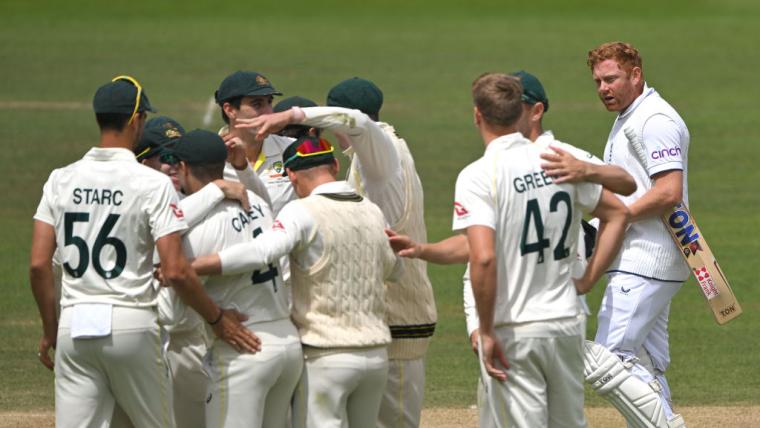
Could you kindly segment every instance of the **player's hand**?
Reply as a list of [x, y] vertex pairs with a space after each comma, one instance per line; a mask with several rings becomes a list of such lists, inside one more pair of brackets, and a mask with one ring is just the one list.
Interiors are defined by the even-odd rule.
[[228, 199], [239, 201], [243, 209], [248, 213], [251, 209], [247, 190], [242, 183], [230, 181], [222, 179], [217, 179], [212, 182], [223, 192], [225, 198]]
[[157, 280], [161, 287], [169, 287], [170, 285], [165, 279], [162, 272], [160, 263], [156, 265], [154, 265], [153, 276], [155, 280]]
[[400, 235], [391, 229], [387, 228], [386, 227], [385, 232], [388, 237], [391, 247], [396, 254], [402, 257], [411, 258], [419, 258], [422, 248], [420, 244], [414, 241], [408, 235]]
[[38, 348], [38, 358], [43, 365], [52, 371], [54, 368], [54, 362], [51, 358], [49, 354], [50, 348], [55, 349], [56, 343], [56, 336], [50, 337], [43, 335], [40, 340]]
[[589, 174], [590, 164], [584, 161], [576, 159], [573, 155], [556, 146], [550, 145], [551, 150], [555, 153], [545, 152], [540, 154], [541, 158], [546, 161], [540, 165], [544, 170], [553, 180], [553, 182], [558, 184], [568, 182], [575, 182], [584, 181]]
[[247, 119], [240, 118], [235, 121], [235, 128], [248, 129], [255, 133], [256, 140], [263, 141], [270, 134], [278, 132], [293, 121], [293, 108], [282, 112], [262, 115], [253, 118]]
[[476, 356], [478, 355], [479, 332], [479, 329], [475, 329], [471, 334], [470, 337], [471, 347]]
[[219, 322], [212, 326], [214, 333], [220, 338], [229, 344], [240, 353], [255, 353], [261, 350], [261, 341], [255, 334], [244, 326], [241, 322], [247, 320], [248, 317], [234, 309], [223, 309], [222, 317]]
[[222, 137], [226, 147], [227, 147], [227, 160], [236, 170], [242, 170], [248, 167], [248, 160], [246, 154], [246, 147], [244, 142], [240, 138], [228, 133]]
[[[484, 365], [487, 372], [490, 376], [500, 381], [506, 381], [507, 377], [506, 369], [510, 368], [500, 343], [493, 333], [481, 332], [480, 334], [481, 348], [481, 354]], [[497, 366], [497, 363], [503, 367], [502, 369]]]
[[594, 284], [590, 282], [585, 272], [583, 276], [579, 278], [573, 278], [573, 279], [577, 294], [580, 295], [588, 293], [592, 288]]

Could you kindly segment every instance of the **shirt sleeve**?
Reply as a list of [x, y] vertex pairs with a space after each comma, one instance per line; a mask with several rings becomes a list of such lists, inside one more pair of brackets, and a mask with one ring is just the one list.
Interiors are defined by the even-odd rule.
[[348, 136], [351, 141], [351, 146], [360, 165], [358, 169], [362, 179], [366, 194], [371, 200], [381, 206], [386, 218], [390, 223], [394, 224], [402, 218], [405, 195], [404, 190], [404, 178], [400, 158], [391, 136], [384, 129], [365, 114], [357, 110], [334, 107], [311, 107], [302, 109], [306, 117], [302, 123], [311, 126], [329, 129], [340, 132]]
[[198, 191], [186, 197], [179, 202], [179, 206], [185, 217], [185, 221], [189, 227], [193, 227], [208, 214], [211, 209], [224, 199], [224, 194], [214, 183], [209, 183]]
[[601, 197], [603, 186], [599, 184], [588, 182], [580, 182], [576, 184], [576, 204], [582, 212], [589, 213], [596, 209]]
[[33, 218], [42, 222], [55, 226], [55, 215], [53, 211], [53, 201], [54, 193], [52, 189], [54, 177], [56, 173], [55, 170], [49, 177], [43, 187], [42, 196], [38, 205], [37, 209]]
[[648, 119], [645, 123], [642, 130], [642, 136], [645, 152], [648, 156], [647, 163], [647, 172], [650, 177], [658, 173], [670, 170], [683, 170], [683, 149], [680, 144], [682, 135], [679, 127], [673, 120], [666, 116], [661, 114], [657, 114]]
[[459, 174], [456, 184], [452, 230], [456, 231], [465, 229], [471, 226], [480, 225], [496, 230], [496, 208], [491, 193], [490, 176], [489, 171], [482, 168], [485, 164], [481, 161], [477, 161], [466, 168]]
[[267, 204], [271, 206], [271, 201], [269, 193], [264, 183], [261, 179], [255, 172], [249, 162], [246, 168], [242, 170], [238, 170], [231, 166], [232, 169], [236, 175], [238, 180], [249, 190], [263, 199]]
[[302, 242], [311, 225], [309, 216], [299, 216], [298, 204], [294, 201], [285, 205], [275, 220], [271, 229], [259, 235], [252, 241], [232, 246], [223, 250], [218, 253], [224, 275], [248, 272], [265, 267], [269, 264], [288, 254]]
[[184, 219], [184, 214], [180, 206], [177, 194], [168, 177], [161, 175], [161, 179], [157, 180], [158, 185], [150, 189], [145, 208], [147, 212], [152, 235], [155, 240], [174, 232], [183, 231], [187, 229], [187, 225]]

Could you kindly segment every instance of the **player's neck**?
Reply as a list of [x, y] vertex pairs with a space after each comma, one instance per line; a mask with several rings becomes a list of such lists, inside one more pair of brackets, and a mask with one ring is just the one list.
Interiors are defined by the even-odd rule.
[[133, 149], [134, 139], [131, 133], [125, 132], [107, 130], [101, 132], [100, 139], [100, 147], [105, 148], [124, 148], [129, 150]]
[[487, 147], [492, 141], [505, 135], [508, 135], [517, 132], [516, 128], [513, 126], [501, 127], [495, 126], [491, 126], [484, 124], [478, 128], [484, 143]]

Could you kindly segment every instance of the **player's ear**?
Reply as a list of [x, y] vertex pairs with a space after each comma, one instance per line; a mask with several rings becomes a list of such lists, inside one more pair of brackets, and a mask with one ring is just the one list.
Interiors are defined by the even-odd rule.
[[631, 81], [636, 85], [640, 84], [643, 79], [643, 73], [641, 68], [636, 66], [632, 68], [630, 75]]
[[340, 170], [339, 160], [336, 157], [330, 165], [330, 172], [333, 177], [337, 177]]
[[224, 102], [222, 106], [222, 109], [225, 114], [229, 119], [230, 120], [230, 124], [234, 123], [234, 121], [236, 117], [236, 109], [228, 102]]
[[482, 115], [479, 110], [477, 106], [473, 106], [473, 118], [474, 124], [476, 127], [480, 127], [480, 125], [482, 122]]

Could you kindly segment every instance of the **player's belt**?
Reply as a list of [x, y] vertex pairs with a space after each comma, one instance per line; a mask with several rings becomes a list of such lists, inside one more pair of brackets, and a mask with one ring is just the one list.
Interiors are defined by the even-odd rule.
[[390, 326], [391, 338], [425, 338], [433, 336], [436, 324], [432, 323], [430, 324], [409, 325], [395, 326]]

